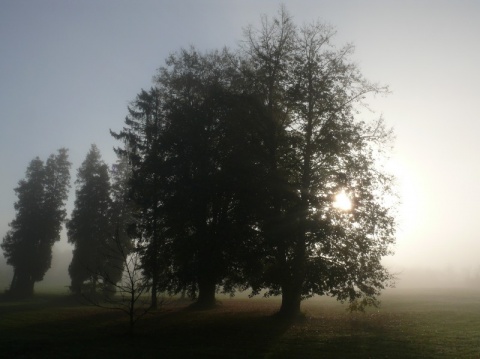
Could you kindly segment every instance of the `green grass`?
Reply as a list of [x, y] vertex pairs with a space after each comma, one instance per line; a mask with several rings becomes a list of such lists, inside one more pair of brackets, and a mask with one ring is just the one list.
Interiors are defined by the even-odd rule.
[[23, 302], [0, 302], [0, 354], [6, 358], [149, 358], [153, 357], [272, 358], [480, 358], [480, 291], [407, 291], [392, 290], [383, 296], [383, 305], [378, 309], [371, 309], [364, 313], [348, 313], [342, 305], [328, 298], [311, 299], [301, 305], [307, 320], [288, 326], [272, 316], [279, 307], [279, 300], [223, 298], [216, 309], [205, 311], [190, 311], [185, 302], [171, 302], [162, 309], [150, 314], [138, 322], [134, 338], [126, 336], [127, 318], [119, 312], [85, 306], [64, 295], [38, 295], [34, 300]]

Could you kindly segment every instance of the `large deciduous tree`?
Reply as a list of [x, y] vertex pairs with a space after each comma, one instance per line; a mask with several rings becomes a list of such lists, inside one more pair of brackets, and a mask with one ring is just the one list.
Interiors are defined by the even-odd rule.
[[[281, 9], [279, 16], [271, 20], [264, 16], [260, 29], [247, 28], [246, 32], [245, 55], [251, 86], [263, 99], [269, 113], [269, 129], [265, 140], [269, 161], [267, 165], [270, 181], [267, 187], [262, 229], [268, 254], [264, 257], [265, 268], [262, 286], [269, 289], [268, 294], [282, 294], [281, 314], [290, 317], [299, 315], [301, 299], [314, 295], [332, 295], [341, 300], [349, 300], [354, 307], [375, 303], [377, 294], [391, 278], [380, 262], [381, 257], [389, 253], [389, 247], [394, 241], [395, 222], [386, 200], [391, 194], [391, 178], [379, 167], [380, 153], [390, 141], [390, 132], [385, 129], [381, 119], [371, 124], [354, 119], [358, 108], [366, 94], [385, 93], [387, 89], [365, 80], [349, 58], [353, 50], [352, 46], [336, 49], [330, 42], [334, 32], [330, 27], [320, 24], [306, 25], [298, 30], [285, 10]], [[334, 206], [335, 195], [343, 191], [347, 192], [352, 202], [352, 209], [344, 212]]]
[[51, 265], [53, 244], [60, 239], [60, 231], [66, 215], [64, 205], [67, 198], [70, 178], [69, 171], [70, 165], [66, 149], [60, 149], [57, 154], [52, 154], [45, 163], [37, 157], [32, 160], [26, 171], [26, 178], [20, 181], [18, 186], [15, 190], [19, 200], [15, 203], [16, 217], [10, 224], [11, 228], [4, 238], [1, 246], [8, 263], [14, 267], [14, 273], [9, 292], [12, 296], [21, 298], [33, 295], [34, 283], [42, 280], [45, 274]]
[[71, 280], [71, 291], [77, 294], [82, 293], [84, 281], [90, 280], [91, 292], [95, 292], [99, 279], [99, 273], [104, 273], [107, 269], [108, 257], [107, 255], [111, 239], [114, 239], [110, 217], [111, 199], [108, 167], [101, 159], [100, 151], [93, 144], [84, 161], [78, 170], [76, 184], [76, 193], [75, 206], [72, 212], [71, 218], [67, 223], [68, 241], [74, 245], [72, 261], [69, 267], [69, 273]]
[[168, 111], [168, 125], [165, 129], [163, 140], [167, 159], [165, 164], [167, 179], [166, 187], [168, 195], [165, 200], [165, 215], [167, 227], [171, 229], [174, 265], [179, 277], [188, 283], [198, 286], [198, 306], [211, 307], [215, 302], [215, 293], [220, 287], [226, 291], [232, 291], [235, 285], [245, 282], [244, 267], [240, 264], [245, 262], [244, 248], [250, 246], [257, 233], [253, 225], [253, 209], [254, 199], [260, 190], [255, 183], [262, 173], [261, 161], [257, 158], [261, 155], [256, 128], [263, 115], [263, 108], [253, 96], [241, 93], [239, 83], [238, 60], [226, 50], [201, 54], [193, 48], [171, 56], [167, 63], [169, 67], [161, 69], [156, 81], [166, 92], [165, 105]]
[[257, 233], [250, 224], [252, 213], [248, 208], [255, 196], [252, 184], [262, 171], [256, 158], [262, 153], [253, 149], [259, 142], [255, 129], [257, 118], [262, 116], [263, 108], [254, 97], [237, 92], [234, 84], [239, 73], [236, 67], [236, 58], [227, 51], [202, 54], [192, 48], [170, 56], [156, 78], [156, 88], [141, 92], [130, 108], [124, 130], [114, 136], [126, 142], [126, 152], [131, 160], [133, 173], [131, 183], [132, 194], [142, 210], [141, 225], [145, 244], [144, 266], [163, 278], [162, 288], [173, 292], [188, 289], [191, 295], [198, 296], [197, 304], [204, 307], [214, 305], [216, 291], [220, 286], [229, 292], [241, 281], [243, 268], [238, 254], [242, 250], [239, 241], [244, 244]]

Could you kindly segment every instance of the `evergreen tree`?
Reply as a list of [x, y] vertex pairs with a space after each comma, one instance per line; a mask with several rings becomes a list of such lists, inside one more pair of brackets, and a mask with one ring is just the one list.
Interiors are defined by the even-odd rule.
[[1, 246], [8, 263], [14, 267], [14, 274], [9, 292], [13, 296], [21, 298], [33, 295], [34, 283], [42, 280], [45, 274], [51, 265], [53, 244], [60, 239], [60, 230], [66, 215], [64, 205], [68, 195], [69, 181], [69, 166], [67, 149], [60, 149], [56, 155], [52, 154], [45, 164], [37, 156], [28, 166], [25, 179], [20, 181], [18, 186], [15, 190], [19, 200], [15, 203], [16, 217], [10, 224], [11, 228], [4, 238]]
[[108, 167], [101, 159], [100, 151], [93, 144], [84, 161], [78, 170], [76, 184], [76, 193], [75, 206], [72, 212], [71, 218], [67, 223], [68, 241], [74, 245], [72, 261], [69, 267], [69, 274], [71, 278], [71, 290], [77, 294], [82, 293], [85, 280], [90, 282], [91, 293], [95, 293], [100, 273], [104, 273], [107, 269], [109, 246], [113, 236], [110, 220], [111, 199]]
[[164, 277], [167, 266], [165, 262], [167, 256], [163, 254], [165, 239], [165, 231], [163, 215], [164, 181], [164, 155], [160, 138], [165, 124], [165, 118], [163, 109], [161, 105], [161, 94], [158, 88], [152, 88], [148, 91], [142, 90], [128, 108], [129, 113], [125, 120], [126, 127], [118, 133], [111, 132], [112, 136], [124, 142], [124, 148], [116, 148], [117, 154], [128, 161], [128, 167], [130, 171], [127, 194], [135, 209], [132, 216], [131, 236], [136, 239], [141, 253], [143, 275], [150, 283], [152, 309], [157, 307], [157, 291], [163, 288], [161, 284], [161, 277]]
[[[106, 253], [105, 271], [101, 273], [102, 277], [105, 281], [104, 285], [107, 292], [107, 296], [111, 296], [118, 288], [117, 283], [122, 280], [122, 276], [126, 264], [129, 260], [128, 256], [132, 253], [134, 246], [131, 236], [131, 229], [135, 222], [134, 214], [135, 210], [134, 205], [129, 196], [129, 190], [128, 186], [131, 175], [131, 168], [126, 157], [122, 156], [118, 156], [117, 162], [112, 167], [110, 171], [110, 176], [112, 184], [110, 189], [111, 195], [111, 207], [109, 211], [110, 233], [109, 249]], [[136, 257], [135, 262], [140, 262]]]

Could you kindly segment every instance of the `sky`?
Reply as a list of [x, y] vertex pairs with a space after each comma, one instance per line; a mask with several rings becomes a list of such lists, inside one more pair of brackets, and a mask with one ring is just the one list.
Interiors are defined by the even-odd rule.
[[[336, 46], [353, 43], [356, 49], [353, 59], [367, 79], [390, 86], [391, 95], [369, 100], [373, 113], [361, 114], [368, 120], [382, 115], [397, 137], [391, 160], [391, 169], [396, 175], [401, 202], [395, 254], [384, 261], [385, 265], [400, 275], [420, 269], [471, 274], [479, 271], [480, 237], [477, 226], [480, 215], [480, 139], [480, 108], [478, 104], [480, 77], [480, 21], [480, 2], [460, 0], [374, 1], [276, 0], [161, 0], [153, 1], [101, 0], [42, 0], [0, 0], [0, 188], [0, 237], [4, 236], [14, 215], [15, 189], [31, 159], [38, 156], [44, 159], [61, 147], [68, 147], [72, 164], [72, 189], [67, 207], [69, 215], [73, 207], [76, 171], [93, 143], [97, 145], [105, 161], [111, 164], [116, 159], [112, 148], [119, 144], [109, 135], [109, 130], [121, 130], [129, 102], [142, 90], [152, 86], [152, 78], [169, 54], [191, 45], [201, 50], [213, 50], [224, 46], [235, 48], [242, 39], [242, 29], [249, 25], [259, 25], [260, 14], [275, 15], [283, 2], [297, 25], [319, 20], [337, 28]], [[63, 231], [61, 241], [55, 245], [52, 266], [66, 273], [72, 250]], [[0, 255], [0, 283], [9, 281], [11, 274]], [[45, 280], [55, 282], [61, 275], [51, 270]]]

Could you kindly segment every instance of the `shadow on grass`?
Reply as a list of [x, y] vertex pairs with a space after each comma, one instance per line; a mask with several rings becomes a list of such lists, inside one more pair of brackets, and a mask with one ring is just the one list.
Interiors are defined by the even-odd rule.
[[[106, 338], [107, 342], [111, 342], [110, 338], [114, 336], [119, 330], [109, 323], [116, 323], [119, 314], [108, 311], [101, 311], [95, 308], [81, 306], [72, 301], [56, 301], [50, 302], [30, 302], [26, 304], [16, 304], [13, 310], [3, 312], [0, 327], [2, 334], [0, 341], [0, 352], [4, 358], [37, 358], [90, 357], [86, 352], [86, 348], [100, 347], [102, 339]], [[113, 330], [104, 331], [108, 324]]]
[[5, 358], [50, 358], [54, 357], [83, 358], [112, 358], [129, 357], [142, 358], [161, 357], [165, 358], [192, 357], [223, 358], [312, 358], [316, 357], [335, 358], [402, 358], [429, 357], [428, 348], [420, 348], [418, 342], [399, 330], [398, 321], [402, 318], [394, 315], [350, 315], [327, 312], [292, 324], [272, 315], [277, 308], [276, 304], [263, 304], [259, 301], [227, 301], [210, 310], [194, 311], [186, 303], [178, 304], [174, 303], [160, 310], [150, 313], [137, 324], [134, 338], [126, 335], [128, 326], [127, 317], [121, 313], [93, 307], [75, 306], [69, 301], [55, 301], [48, 304], [28, 305], [23, 312], [17, 308], [15, 312], [9, 312], [8, 321], [0, 323], [0, 332], [5, 333], [0, 339], [0, 351]]
[[158, 333], [163, 340], [160, 344], [160, 351], [170, 355], [188, 356], [199, 355], [206, 357], [262, 357], [270, 351], [289, 328], [289, 323], [271, 315], [264, 315], [245, 313], [226, 313], [222, 311], [196, 313], [189, 310], [170, 315], [163, 318], [164, 322]]
[[198, 356], [203, 357], [257, 357], [267, 353], [269, 349], [288, 328], [287, 324], [269, 315], [245, 310], [237, 312], [235, 308], [220, 306], [211, 310], [195, 311], [187, 307], [174, 307], [153, 312], [138, 323], [135, 336], [132, 338], [126, 335], [127, 327], [127, 317], [118, 312], [80, 306], [71, 306], [68, 302], [63, 306], [58, 302], [49, 304], [33, 302], [28, 305], [15, 305], [15, 311], [9, 311], [9, 321], [14, 325], [0, 324], [0, 331], [9, 333], [0, 339], [0, 352], [10, 358], [49, 358], [54, 357], [87, 358], [133, 357], [137, 358]]

